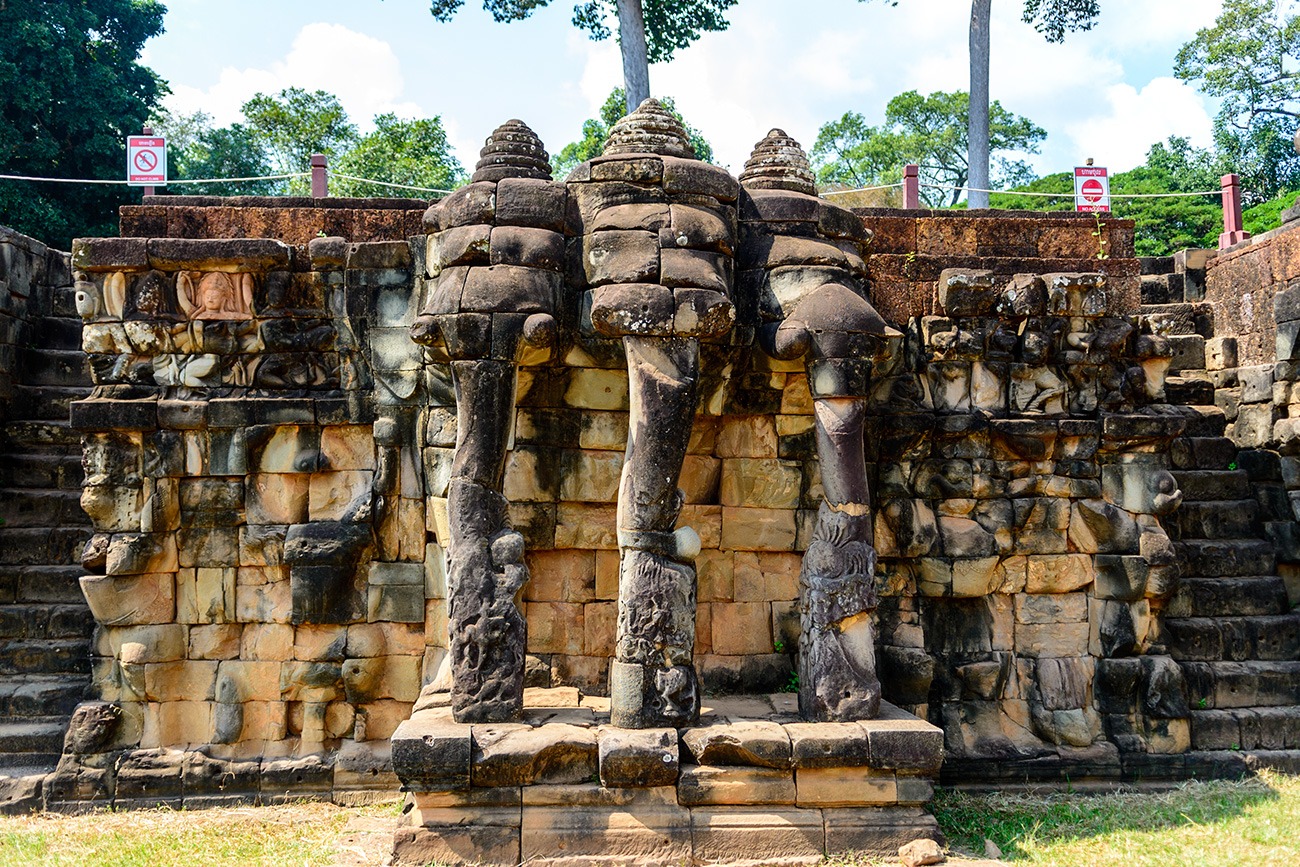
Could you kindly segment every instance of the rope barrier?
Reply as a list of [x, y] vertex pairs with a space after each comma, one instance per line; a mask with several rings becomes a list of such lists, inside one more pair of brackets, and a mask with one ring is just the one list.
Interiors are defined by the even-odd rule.
[[842, 195], [856, 193], [887, 190], [900, 188], [904, 186], [903, 181], [895, 184], [860, 188], [847, 190], [839, 190], [824, 192], [821, 196]]
[[[1072, 199], [1076, 197], [1074, 193], [1053, 193], [1029, 191], [1017, 191], [985, 189], [966, 187], [959, 187], [921, 183], [919, 187], [948, 191], [977, 192], [1012, 196], [1062, 198]], [[1110, 194], [1109, 198], [1114, 199], [1175, 198], [1181, 197], [1222, 196], [1222, 190], [1204, 192], [1185, 192], [1134, 194]]]
[[455, 191], [450, 190], [422, 187], [404, 184], [373, 180], [336, 172], [333, 172], [329, 175], [334, 178], [372, 184], [380, 186], [398, 189], [403, 189], [415, 191], [448, 194]]
[[[193, 179], [171, 179], [165, 185], [249, 182], [268, 180], [276, 180], [309, 177], [310, 172], [302, 172], [267, 176], [232, 178]], [[15, 180], [41, 182], [87, 184], [126, 185], [131, 183], [125, 180], [111, 179], [74, 179], [11, 175], [0, 175], [0, 180]], [[152, 186], [163, 186], [163, 184], [155, 184]], [[145, 186], [140, 183], [136, 186]]]

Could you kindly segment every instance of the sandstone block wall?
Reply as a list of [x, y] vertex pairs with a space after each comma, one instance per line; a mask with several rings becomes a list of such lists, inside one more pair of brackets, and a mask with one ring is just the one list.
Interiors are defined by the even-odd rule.
[[[275, 240], [105, 239], [82, 244], [73, 252], [96, 394], [73, 408], [73, 420], [86, 434], [86, 507], [96, 525], [82, 586], [100, 624], [95, 671], [104, 698], [123, 703], [113, 748], [203, 746], [226, 758], [304, 754], [388, 738], [441, 667], [447, 641], [445, 598], [446, 488], [457, 431], [447, 369], [427, 361], [409, 335], [426, 274], [423, 239], [361, 243], [319, 237], [296, 249]], [[946, 728], [949, 753], [959, 757], [1068, 757], [1070, 749], [1115, 754], [1102, 710], [1127, 722], [1143, 749], [1174, 751], [1185, 745], [1177, 729], [1103, 696], [1101, 671], [1108, 660], [1160, 654], [1152, 614], [1165, 593], [1166, 541], [1160, 521], [1167, 443], [1197, 424], [1197, 414], [1159, 406], [1168, 348], [1130, 317], [1128, 259], [1119, 259], [1116, 276], [958, 270], [915, 282], [923, 316], [911, 316], [878, 376], [869, 446], [876, 497], [885, 696]], [[773, 362], [755, 348], [706, 347], [701, 404], [682, 478], [685, 523], [700, 534], [696, 661], [708, 692], [763, 692], [792, 687], [799, 563], [821, 498], [807, 380], [801, 365]], [[513, 522], [526, 538], [531, 579], [524, 592], [531, 686], [574, 685], [596, 694], [605, 689], [616, 613], [618, 558], [613, 515], [627, 429], [627, 379], [620, 345], [587, 335], [546, 366], [524, 364], [505, 486]], [[973, 243], [988, 218], [969, 218], [953, 249]], [[1067, 219], [1080, 255], [1094, 224]], [[995, 264], [1038, 266], [1036, 259], [994, 255]], [[948, 218], [907, 217], [919, 232]]]

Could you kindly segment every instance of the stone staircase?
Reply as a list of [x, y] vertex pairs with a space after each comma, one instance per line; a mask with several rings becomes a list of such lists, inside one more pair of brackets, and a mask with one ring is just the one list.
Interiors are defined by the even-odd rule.
[[1219, 775], [1262, 765], [1294, 770], [1300, 766], [1300, 613], [1292, 610], [1285, 581], [1278, 573], [1273, 543], [1268, 540], [1265, 524], [1291, 520], [1284, 491], [1279, 498], [1280, 472], [1268, 466], [1267, 452], [1240, 452], [1235, 442], [1221, 435], [1227, 424], [1221, 410], [1205, 410], [1204, 417], [1218, 436], [1188, 437], [1175, 445], [1173, 473], [1184, 495], [1184, 502], [1166, 525], [1181, 561], [1182, 579], [1161, 618], [1169, 653], [1183, 670], [1189, 697], [1191, 750], [1185, 757], [1189, 771]]
[[71, 288], [55, 289], [54, 314], [38, 320], [26, 346], [20, 349], [18, 382], [0, 430], [0, 811], [28, 809], [39, 804], [40, 781], [57, 763], [72, 710], [87, 695], [90, 679], [90, 646], [94, 622], [79, 587], [81, 549], [91, 533], [89, 520], [78, 505], [82, 477], [80, 436], [69, 427], [69, 402], [88, 395], [90, 383], [85, 355], [80, 350], [80, 323], [71, 307]]

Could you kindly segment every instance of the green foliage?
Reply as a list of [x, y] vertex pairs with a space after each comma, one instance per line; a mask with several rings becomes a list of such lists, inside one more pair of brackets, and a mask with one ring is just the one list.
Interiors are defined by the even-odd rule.
[[[643, 11], [649, 61], [653, 63], [671, 60], [676, 50], [687, 48], [703, 33], [726, 30], [729, 24], [724, 14], [739, 0], [643, 0]], [[600, 41], [613, 35], [607, 23], [609, 16], [617, 14], [617, 0], [578, 0], [573, 11], [573, 24], [586, 31], [593, 40]], [[498, 23], [525, 19], [538, 9], [547, 6], [551, 0], [484, 0], [483, 6]], [[464, 4], [464, 0], [431, 0], [431, 14], [439, 21], [448, 21]]]
[[[562, 179], [576, 166], [601, 154], [610, 131], [614, 124], [627, 114], [624, 88], [618, 87], [613, 89], [600, 110], [600, 117], [583, 121], [581, 140], [566, 145], [551, 158], [553, 176]], [[664, 105], [684, 127], [697, 158], [705, 162], [713, 162], [713, 148], [699, 131], [687, 123], [675, 106], [675, 101], [669, 96], [662, 99]]]
[[[1217, 192], [1210, 196], [1169, 198], [1112, 199], [1112, 216], [1135, 220], [1135, 249], [1138, 256], [1168, 255], [1180, 249], [1216, 246], [1222, 223], [1221, 199]], [[1117, 195], [1210, 191], [1219, 190], [1219, 178], [1213, 155], [1207, 151], [1191, 147], [1187, 138], [1171, 137], [1167, 142], [1154, 145], [1149, 151], [1146, 164], [1112, 176], [1110, 193]], [[1062, 171], [1015, 188], [1019, 191], [1061, 194], [1059, 198], [1024, 197], [995, 193], [991, 198], [991, 207], [1015, 210], [1070, 211], [1074, 209], [1072, 173]]]
[[[299, 88], [288, 88], [273, 96], [259, 93], [241, 107], [251, 133], [262, 143], [277, 174], [308, 171], [312, 154], [319, 153], [332, 157], [351, 148], [359, 139], [357, 129], [348, 119], [346, 111], [337, 97], [322, 90], [309, 92]], [[299, 179], [290, 189], [301, 190], [308, 188], [305, 180]]]
[[[853, 111], [821, 127], [811, 154], [820, 183], [864, 187], [898, 183], [905, 165], [913, 162], [921, 167], [922, 199], [931, 206], [954, 205], [963, 194], [923, 186], [965, 187], [968, 180], [968, 134], [969, 94], [963, 91], [937, 92], [924, 96], [913, 90], [892, 98], [886, 108], [884, 124], [878, 127], [869, 126], [863, 116]], [[1033, 176], [1026, 162], [1009, 158], [1012, 152], [1036, 153], [1047, 133], [1027, 118], [1010, 113], [995, 100], [990, 106], [990, 150], [993, 155], [992, 184], [1001, 187], [1027, 182]]]
[[[1091, 30], [1100, 12], [1100, 3], [1096, 0], [1023, 0], [1022, 21], [1034, 26], [1049, 42], [1061, 43], [1068, 32]], [[891, 6], [897, 6], [900, 0], [883, 0]], [[859, 0], [859, 2], [871, 2], [871, 0]]]
[[1300, 190], [1292, 190], [1243, 211], [1243, 224], [1245, 230], [1255, 235], [1277, 228], [1281, 225], [1281, 212], [1296, 205], [1300, 200]]
[[[260, 139], [246, 126], [238, 123], [222, 128], [212, 128], [210, 116], [202, 112], [185, 115], [175, 115], [163, 110], [151, 117], [150, 124], [156, 133], [166, 136], [168, 145], [169, 178], [176, 179], [238, 178], [265, 176], [272, 173], [268, 155]], [[171, 194], [224, 196], [243, 195], [274, 195], [288, 186], [279, 180], [175, 185], [164, 189]]]
[[1213, 26], [1199, 30], [1195, 38], [1180, 49], [1176, 57], [1174, 74], [1185, 81], [1195, 81], [1205, 94], [1223, 100], [1221, 119], [1245, 130], [1261, 115], [1300, 119], [1300, 14], [1283, 15], [1274, 0], [1225, 0], [1222, 12]]
[[[331, 165], [331, 171], [368, 179], [441, 190], [452, 190], [466, 181], [466, 174], [460, 163], [453, 155], [439, 116], [426, 119], [403, 120], [390, 113], [375, 117], [376, 130], [365, 136]], [[425, 192], [395, 189], [340, 179], [331, 181], [331, 193], [339, 195], [376, 195], [428, 199], [431, 195]]]
[[1215, 121], [1215, 149], [1224, 172], [1240, 174], [1245, 202], [1258, 204], [1300, 185], [1300, 157], [1295, 152], [1292, 140], [1300, 126], [1300, 15], [1294, 2], [1276, 3], [1272, 0], [1227, 0], [1213, 26], [1199, 30], [1194, 38], [1177, 52], [1174, 73], [1184, 81], [1195, 82], [1202, 92], [1221, 101], [1221, 109]]
[[[145, 41], [162, 32], [164, 8], [157, 0], [1, 0], [0, 11], [0, 173], [31, 176], [122, 180], [125, 174], [125, 136], [139, 132], [148, 114], [167, 88], [152, 71], [137, 62]], [[73, 237], [116, 234], [117, 206], [140, 197], [138, 191], [124, 186], [59, 184], [0, 180], [0, 223], [67, 250]]]

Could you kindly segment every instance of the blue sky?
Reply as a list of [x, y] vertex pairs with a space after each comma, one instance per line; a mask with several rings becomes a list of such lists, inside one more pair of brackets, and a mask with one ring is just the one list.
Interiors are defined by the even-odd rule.
[[[595, 43], [571, 25], [572, 0], [556, 0], [524, 22], [499, 25], [473, 0], [448, 25], [433, 20], [426, 0], [167, 0], [166, 33], [147, 44], [144, 60], [173, 87], [167, 105], [178, 111], [206, 110], [222, 125], [239, 119], [239, 105], [254, 94], [294, 86], [335, 92], [363, 131], [377, 112], [393, 111], [405, 117], [441, 115], [459, 160], [471, 169], [483, 139], [499, 123], [515, 116], [531, 124], [552, 152], [578, 137], [583, 119], [593, 116], [612, 88], [622, 82], [616, 42]], [[743, 0], [731, 11], [729, 31], [705, 36], [669, 63], [651, 67], [652, 93], [673, 96], [684, 115], [715, 147], [715, 158], [738, 172], [755, 141], [778, 125], [810, 148], [820, 125], [852, 109], [879, 123], [888, 99], [901, 92], [967, 89], [969, 0], [903, 0], [894, 8], [882, 0]], [[1048, 140], [1031, 162], [1040, 174], [1068, 169], [1088, 156], [1118, 172], [1141, 163], [1150, 144], [1178, 134], [1208, 145], [1213, 107], [1170, 72], [1177, 48], [1217, 17], [1222, 0], [1139, 0], [1102, 4], [1101, 22], [1092, 32], [1069, 35], [1064, 45], [1051, 45], [1020, 19], [1020, 0], [994, 0], [992, 97], [1047, 129]]]

